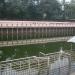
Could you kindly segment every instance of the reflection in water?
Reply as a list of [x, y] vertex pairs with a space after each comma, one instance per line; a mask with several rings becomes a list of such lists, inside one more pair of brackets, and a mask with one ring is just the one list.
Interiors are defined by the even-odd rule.
[[[53, 75], [68, 75], [69, 67], [69, 65], [68, 58], [63, 58], [65, 59], [60, 59], [59, 61], [59, 59], [55, 61], [51, 64], [50, 63], [50, 67], [46, 70], [45, 68], [45, 70], [43, 69], [42, 71], [44, 70], [44, 71], [45, 72], [41, 72], [41, 70], [38, 70], [38, 68], [34, 68], [34, 67], [29, 69], [28, 68], [26, 69], [20, 70], [16, 70], [8, 66], [10, 65], [10, 64], [5, 67], [0, 73], [0, 75], [39, 75], [37, 74], [42, 75], [48, 75], [46, 74]], [[75, 65], [75, 63], [71, 64], [74, 65]], [[74, 67], [73, 65], [72, 68]], [[73, 70], [75, 71], [74, 68]], [[33, 65], [35, 66], [35, 64]], [[17, 69], [18, 69], [18, 68], [17, 67]], [[40, 73], [42, 74], [39, 74]]]

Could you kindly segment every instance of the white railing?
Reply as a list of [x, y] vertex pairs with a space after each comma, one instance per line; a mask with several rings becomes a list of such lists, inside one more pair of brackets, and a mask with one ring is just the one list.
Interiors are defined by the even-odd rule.
[[70, 75], [71, 68], [71, 64], [70, 61], [71, 63], [70, 56], [68, 53], [64, 53], [62, 54], [59, 52], [55, 52], [57, 53], [45, 54], [39, 57], [34, 56], [30, 57], [22, 58], [13, 60], [9, 60], [0, 62], [0, 75]]

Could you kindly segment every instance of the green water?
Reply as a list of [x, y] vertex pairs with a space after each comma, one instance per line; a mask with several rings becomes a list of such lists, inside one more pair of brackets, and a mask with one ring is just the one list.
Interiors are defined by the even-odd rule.
[[[38, 44], [26, 45], [20, 46], [16, 46], [4, 47], [0, 47], [0, 61], [2, 61], [8, 59], [12, 59], [21, 58], [29, 56], [36, 56], [34, 55], [38, 56], [39, 54], [39, 52], [49, 53], [59, 51], [62, 46], [63, 50], [70, 50], [71, 48], [71, 44], [66, 42], [52, 42], [52, 43]], [[75, 44], [73, 44], [73, 49], [75, 49]]]

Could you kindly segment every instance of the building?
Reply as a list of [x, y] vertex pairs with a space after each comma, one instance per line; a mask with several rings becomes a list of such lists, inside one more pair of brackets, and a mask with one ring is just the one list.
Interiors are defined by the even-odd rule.
[[[68, 40], [68, 36], [70, 39], [70, 37], [75, 35], [75, 22], [55, 22], [49, 21], [51, 22], [45, 21], [0, 21], [0, 46], [12, 46], [13, 44], [16, 45], [21, 45], [30, 44], [43, 43], [52, 42], [54, 40], [54, 41], [60, 41], [58, 40], [63, 41], [64, 41]], [[55, 40], [53, 39], [55, 38]]]
[[0, 21], [0, 33], [1, 37], [0, 35], [0, 41], [3, 41], [1, 40], [5, 41], [9, 40], [7, 41], [11, 40], [10, 41], [13, 39], [14, 40], [18, 40], [33, 39], [46, 38], [57, 37], [74, 36], [75, 32], [75, 27], [74, 22], [47, 22], [33, 21]]

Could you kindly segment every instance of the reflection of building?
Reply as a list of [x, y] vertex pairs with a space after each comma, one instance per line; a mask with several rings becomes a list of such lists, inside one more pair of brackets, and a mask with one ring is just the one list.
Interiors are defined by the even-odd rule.
[[39, 21], [0, 21], [0, 41], [5, 40], [5, 41], [8, 40], [21, 40], [28, 39], [45, 38], [57, 37], [70, 36], [74, 36], [75, 34], [75, 23], [73, 22], [45, 22], [41, 21], [43, 22]]

